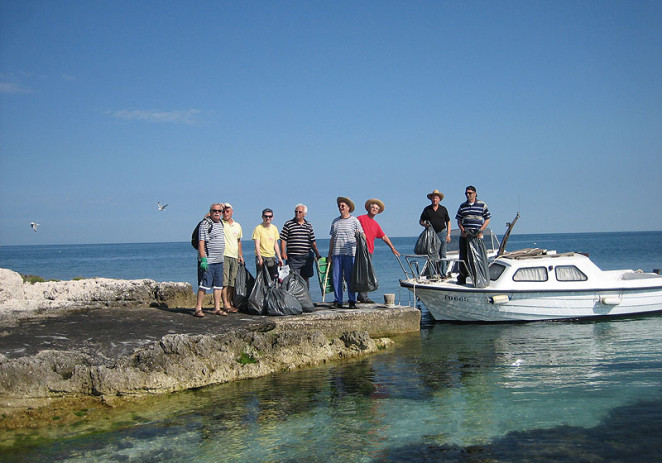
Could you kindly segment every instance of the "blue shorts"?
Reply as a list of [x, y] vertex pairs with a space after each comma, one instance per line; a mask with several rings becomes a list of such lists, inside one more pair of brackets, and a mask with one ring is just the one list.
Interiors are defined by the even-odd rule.
[[206, 271], [202, 271], [198, 265], [198, 277], [199, 285], [198, 289], [207, 291], [210, 290], [220, 290], [223, 286], [223, 263], [208, 264], [208, 268]]

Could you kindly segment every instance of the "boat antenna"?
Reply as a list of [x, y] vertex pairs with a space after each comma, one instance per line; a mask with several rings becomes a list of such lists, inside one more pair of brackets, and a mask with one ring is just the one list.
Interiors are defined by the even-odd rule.
[[502, 256], [505, 251], [506, 244], [513, 228], [520, 216], [519, 212], [517, 212], [516, 216], [512, 222], [508, 222], [506, 223], [507, 227], [507, 230], [501, 242], [499, 249], [497, 253], [497, 257]]

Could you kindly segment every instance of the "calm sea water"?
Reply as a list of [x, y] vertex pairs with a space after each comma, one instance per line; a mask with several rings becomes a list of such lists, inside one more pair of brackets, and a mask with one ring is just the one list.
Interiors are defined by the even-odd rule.
[[[163, 396], [87, 419], [83, 410], [77, 425], [6, 432], [0, 438], [0, 461], [305, 461], [662, 461], [662, 315], [604, 321], [481, 325], [434, 324], [423, 307], [422, 333], [398, 338], [395, 348], [367, 358]], [[154, 244], [16, 247], [0, 247], [0, 267], [57, 279], [94, 276], [191, 281], [196, 258], [188, 243], [160, 243]], [[604, 269], [631, 268], [648, 270], [662, 267], [662, 232], [626, 233], [514, 235], [507, 248], [536, 247], [587, 252]], [[381, 283], [376, 295], [387, 292], [398, 294], [406, 302], [408, 293], [399, 291], [400, 266], [387, 248], [379, 243], [374, 259]], [[401, 252], [411, 252], [416, 238], [395, 238], [394, 243]], [[312, 296], [321, 298], [316, 286]]]

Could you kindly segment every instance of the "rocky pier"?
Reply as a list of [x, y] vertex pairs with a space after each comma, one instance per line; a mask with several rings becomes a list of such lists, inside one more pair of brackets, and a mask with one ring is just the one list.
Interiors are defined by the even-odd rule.
[[362, 304], [356, 309], [332, 310], [328, 304], [317, 304], [315, 312], [285, 317], [253, 316], [241, 313], [218, 317], [207, 310], [205, 318], [193, 318], [194, 294], [189, 283], [96, 278], [73, 281], [26, 283], [18, 273], [0, 268], [0, 427], [22, 426], [34, 410], [85, 400], [113, 406], [134, 398], [250, 378], [375, 353], [392, 345], [394, 336], [418, 332], [420, 328], [420, 310], [411, 307]]

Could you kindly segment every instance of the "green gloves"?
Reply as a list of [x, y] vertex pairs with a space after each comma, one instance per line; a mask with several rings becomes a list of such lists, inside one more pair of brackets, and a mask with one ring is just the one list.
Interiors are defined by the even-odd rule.
[[200, 261], [200, 266], [201, 270], [206, 271], [207, 271], [208, 267], [208, 262], [206, 257], [202, 257]]

